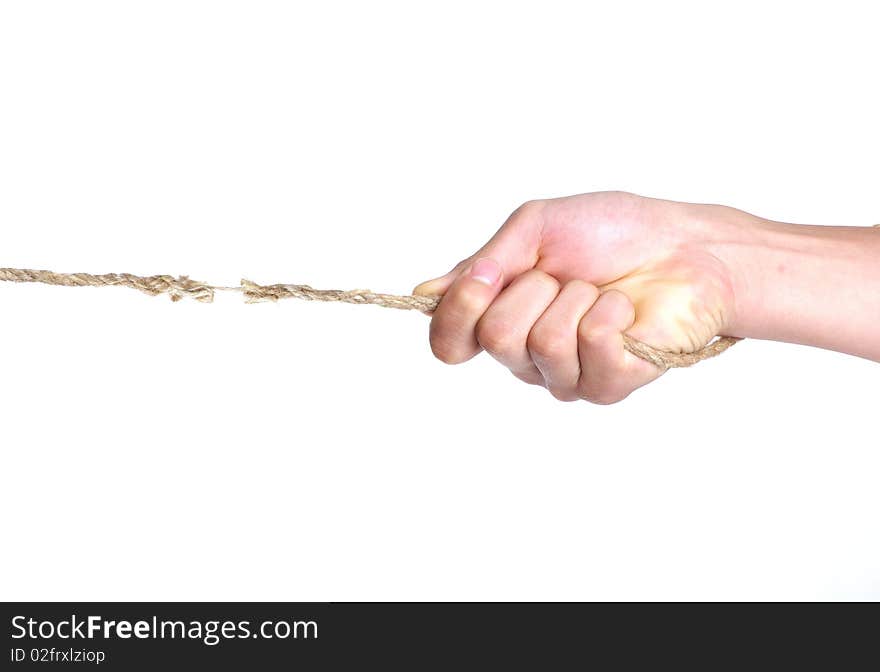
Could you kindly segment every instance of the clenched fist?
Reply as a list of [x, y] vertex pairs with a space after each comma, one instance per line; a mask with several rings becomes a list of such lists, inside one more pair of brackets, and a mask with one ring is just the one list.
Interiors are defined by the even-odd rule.
[[[818, 307], [793, 305], [791, 297], [808, 293], [811, 286], [820, 285], [829, 250], [858, 245], [860, 235], [875, 247], [865, 261], [870, 275], [877, 276], [877, 232], [860, 229], [799, 226], [770, 222], [731, 208], [664, 201], [618, 192], [603, 192], [526, 203], [515, 211], [485, 246], [443, 276], [418, 285], [415, 294], [444, 295], [430, 322], [430, 343], [435, 356], [449, 364], [463, 363], [484, 349], [522, 381], [546, 387], [557, 399], [613, 403], [662, 374], [661, 370], [624, 350], [623, 333], [666, 352], [694, 352], [718, 335], [763, 337], [814, 344], [870, 356], [880, 353], [816, 328], [822, 316], [809, 317]], [[780, 323], [780, 312], [801, 312], [788, 323]], [[871, 294], [875, 307], [880, 291], [878, 283]], [[801, 283], [787, 292], [785, 282]]]

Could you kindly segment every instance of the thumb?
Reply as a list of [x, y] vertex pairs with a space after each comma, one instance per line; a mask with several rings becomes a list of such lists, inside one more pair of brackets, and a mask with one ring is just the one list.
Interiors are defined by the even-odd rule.
[[457, 278], [477, 259], [486, 257], [491, 258], [500, 265], [505, 286], [526, 271], [534, 267], [538, 260], [543, 222], [545, 201], [528, 201], [512, 213], [505, 223], [491, 239], [477, 252], [459, 263], [449, 272], [439, 277], [419, 284], [412, 292], [417, 295], [443, 295]]

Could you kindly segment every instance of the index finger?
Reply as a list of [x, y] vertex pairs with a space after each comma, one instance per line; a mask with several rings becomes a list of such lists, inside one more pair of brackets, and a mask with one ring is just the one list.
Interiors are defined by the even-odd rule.
[[449, 364], [458, 364], [470, 359], [480, 352], [482, 348], [477, 341], [475, 331], [476, 326], [482, 316], [503, 287], [503, 274], [500, 264], [492, 258], [479, 258], [452, 282], [434, 313], [430, 328], [430, 340], [432, 351], [438, 359]]

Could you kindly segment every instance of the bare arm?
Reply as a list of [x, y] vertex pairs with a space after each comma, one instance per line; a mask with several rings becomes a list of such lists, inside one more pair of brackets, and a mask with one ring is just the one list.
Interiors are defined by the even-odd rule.
[[736, 320], [731, 326], [731, 335], [744, 336], [817, 346], [880, 361], [880, 229], [867, 227], [832, 227], [786, 224], [762, 219], [736, 211], [728, 211], [716, 224], [719, 234], [717, 253], [735, 273]]

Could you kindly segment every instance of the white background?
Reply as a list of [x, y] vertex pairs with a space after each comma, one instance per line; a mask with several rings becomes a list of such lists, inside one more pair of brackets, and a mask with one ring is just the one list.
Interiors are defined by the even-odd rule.
[[[523, 385], [485, 356], [458, 368], [433, 360], [422, 315], [365, 307], [288, 302], [247, 306], [231, 294], [210, 305], [148, 297], [129, 290], [0, 285], [0, 525], [0, 597], [7, 599], [285, 600], [778, 599], [880, 598], [878, 364], [808, 348], [752, 341], [694, 369], [672, 372], [616, 407], [560, 404], [543, 391]], [[619, 188], [679, 200], [727, 203], [767, 217], [805, 223], [867, 225], [880, 222], [878, 43], [871, 3], [541, 2], [150, 2], [7, 2], [0, 5], [0, 266], [76, 271], [182, 274], [231, 285], [241, 278], [404, 293], [473, 252], [524, 199]]]

